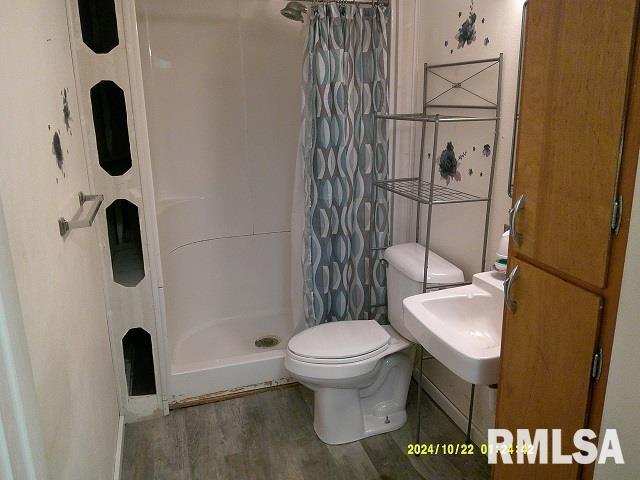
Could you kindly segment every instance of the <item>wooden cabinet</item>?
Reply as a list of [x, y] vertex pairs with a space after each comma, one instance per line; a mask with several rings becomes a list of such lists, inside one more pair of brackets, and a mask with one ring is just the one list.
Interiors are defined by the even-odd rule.
[[517, 230], [522, 233], [522, 246], [514, 246], [514, 251], [595, 286], [604, 287], [607, 271], [613, 201], [616, 190], [620, 147], [624, 125], [628, 82], [635, 24], [635, 0], [588, 1], [580, 0], [531, 0], [528, 5], [515, 182], [515, 199], [524, 194], [524, 207], [516, 219]]
[[[515, 314], [506, 309], [503, 326], [502, 364], [497, 411], [497, 423], [499, 427], [509, 429], [515, 436], [517, 428], [547, 428], [562, 428], [565, 444], [570, 444], [575, 431], [584, 427], [587, 411], [592, 365], [603, 299], [598, 296], [520, 260], [511, 260], [511, 268], [519, 267], [519, 275], [512, 288], [511, 297], [517, 302]], [[500, 465], [496, 470], [494, 479], [576, 479], [578, 464], [565, 465]], [[572, 449], [562, 453], [574, 453]]]
[[[583, 0], [529, 0], [528, 5], [516, 166], [514, 202], [524, 194], [523, 208], [514, 217], [520, 243], [511, 242], [509, 272], [519, 266], [519, 276], [512, 284], [511, 296], [517, 303], [515, 313], [505, 310], [496, 420], [496, 427], [508, 429], [515, 435], [517, 429], [560, 428], [568, 448], [576, 429], [589, 428], [599, 433], [628, 232], [629, 208], [622, 211], [619, 233], [612, 232], [613, 202], [622, 195], [625, 205], [631, 205], [640, 141], [640, 41], [637, 34], [638, 0], [587, 1]], [[594, 465], [495, 465], [492, 479], [591, 479]], [[602, 376], [597, 382], [590, 376], [595, 352], [602, 352]]]

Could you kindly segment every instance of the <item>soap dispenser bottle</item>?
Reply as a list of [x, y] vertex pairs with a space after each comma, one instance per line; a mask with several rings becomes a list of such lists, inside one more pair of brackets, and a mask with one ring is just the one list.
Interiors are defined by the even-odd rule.
[[501, 236], [496, 254], [496, 259], [494, 263], [494, 267], [497, 271], [502, 272], [506, 272], [507, 267], [509, 239], [510, 231], [506, 230]]

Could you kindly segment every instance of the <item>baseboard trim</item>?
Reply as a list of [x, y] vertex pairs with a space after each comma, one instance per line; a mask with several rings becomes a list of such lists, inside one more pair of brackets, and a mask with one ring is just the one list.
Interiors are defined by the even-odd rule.
[[[468, 419], [467, 415], [459, 410], [434, 383], [423, 374], [422, 377], [422, 383], [423, 389], [429, 396], [445, 413], [457, 425], [460, 430], [466, 434]], [[472, 423], [471, 436], [472, 441], [477, 445], [486, 444], [487, 438], [485, 434]], [[417, 369], [414, 369], [413, 376], [416, 381], [419, 374]]]
[[114, 463], [113, 480], [120, 480], [122, 477], [122, 463], [123, 451], [124, 429], [124, 416], [119, 416], [117, 436], [116, 442], [116, 446], [114, 458]]

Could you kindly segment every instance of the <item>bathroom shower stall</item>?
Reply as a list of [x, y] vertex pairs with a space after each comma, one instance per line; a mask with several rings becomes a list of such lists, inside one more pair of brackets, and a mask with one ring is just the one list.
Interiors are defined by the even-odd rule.
[[206, 0], [175, 2], [168, 0], [136, 0], [136, 12], [159, 237], [166, 332], [167, 397], [170, 403], [205, 395], [223, 395], [230, 392], [290, 381], [282, 363], [288, 339], [303, 323], [302, 311], [293, 312], [291, 273], [299, 259], [292, 252], [292, 200], [300, 124], [302, 55], [304, 42], [304, 25], [281, 17], [282, 0]]

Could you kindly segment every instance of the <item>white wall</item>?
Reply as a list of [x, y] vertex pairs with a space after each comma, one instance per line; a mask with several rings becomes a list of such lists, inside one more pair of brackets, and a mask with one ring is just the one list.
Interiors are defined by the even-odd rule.
[[640, 402], [640, 350], [637, 343], [640, 338], [640, 296], [637, 289], [640, 284], [640, 169], [638, 169], [636, 180], [633, 205], [631, 213], [630, 227], [617, 320], [603, 414], [601, 437], [605, 430], [611, 428], [617, 429], [626, 465], [615, 465], [610, 462], [596, 467], [594, 478], [598, 480], [636, 480], [640, 471], [640, 458], [636, 455], [640, 450], [640, 413], [638, 409]]
[[45, 479], [48, 475], [44, 441], [41, 427], [39, 406], [35, 397], [35, 387], [16, 283], [1, 199], [0, 200], [0, 359], [0, 435], [0, 479], [26, 478]]
[[[62, 216], [70, 218], [78, 208], [78, 191], [90, 192], [80, 127], [64, 0], [24, 0], [4, 9], [0, 22], [0, 56], [3, 66], [0, 101], [3, 123], [0, 133], [2, 156], [0, 160], [0, 189], [35, 384], [51, 479], [112, 478], [119, 416], [114, 375], [110, 352], [101, 277], [101, 268], [95, 231], [91, 229], [74, 231], [64, 240], [59, 235], [57, 219]], [[55, 132], [59, 135], [64, 162], [60, 169], [52, 152], [52, 139]], [[71, 117], [69, 130], [64, 124], [62, 95], [65, 88], [67, 93]]]
[[[413, 98], [413, 111], [420, 112], [422, 108], [423, 63], [437, 64], [495, 57], [504, 52], [502, 112], [495, 173], [492, 211], [490, 221], [487, 269], [493, 261], [499, 237], [507, 220], [507, 212], [511, 202], [507, 194], [507, 181], [511, 148], [522, 9], [524, 0], [475, 0], [472, 5], [476, 14], [476, 40], [460, 49], [454, 35], [469, 14], [470, 0], [399, 0], [400, 7], [409, 13], [403, 14], [405, 29], [399, 32], [399, 48], [406, 61], [412, 61], [415, 67], [413, 76], [398, 76], [397, 86], [401, 96], [406, 99], [410, 91]], [[467, 278], [479, 271], [482, 248], [482, 235], [485, 217], [483, 204], [462, 204], [434, 208], [431, 248], [463, 269]], [[472, 193], [486, 192], [490, 161], [481, 154], [485, 142], [494, 147], [492, 128], [478, 124], [471, 126], [466, 125], [461, 127], [441, 126], [437, 156], [444, 149], [448, 140], [452, 140], [457, 155], [467, 152], [461, 163], [462, 181], [453, 181], [451, 187]], [[470, 387], [435, 360], [425, 362], [425, 374], [442, 393], [462, 412], [467, 413]], [[484, 387], [476, 389], [476, 408], [474, 412], [474, 423], [482, 432], [493, 425], [495, 413], [495, 391]], [[395, 147], [402, 150], [398, 160], [405, 170], [417, 172], [418, 156], [411, 153], [418, 151], [420, 136], [406, 132], [406, 126], [404, 132], [405, 145]], [[395, 243], [403, 237], [410, 241], [414, 238], [415, 218], [405, 213], [404, 231], [396, 225]], [[492, 110], [465, 112], [481, 116], [491, 116]], [[490, 87], [479, 82], [475, 86], [490, 92]], [[432, 144], [429, 139], [427, 147], [430, 153]], [[412, 141], [413, 145], [406, 146], [406, 141]], [[443, 113], [462, 113], [451, 110]], [[473, 169], [473, 175], [469, 175], [469, 168]]]

